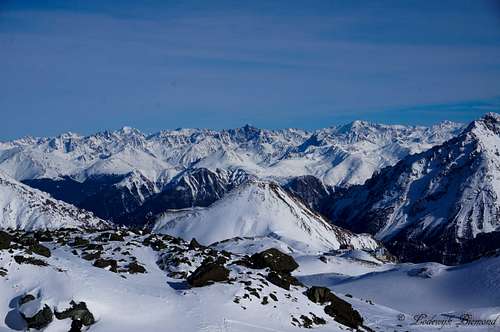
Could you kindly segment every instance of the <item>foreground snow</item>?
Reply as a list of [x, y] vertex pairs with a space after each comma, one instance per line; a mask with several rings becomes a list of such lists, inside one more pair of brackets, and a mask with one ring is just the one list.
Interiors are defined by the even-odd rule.
[[[314, 325], [314, 329], [329, 331], [345, 331], [346, 327], [340, 325], [324, 313], [323, 307], [308, 300], [303, 294], [304, 288], [294, 286], [288, 291], [271, 284], [266, 285], [260, 281], [259, 271], [230, 264], [230, 275], [236, 282], [225, 282], [197, 288], [189, 288], [181, 275], [193, 271], [203, 258], [198, 250], [184, 242], [164, 241], [168, 246], [159, 250], [144, 244], [149, 235], [136, 235], [127, 232], [123, 241], [103, 241], [103, 256], [118, 260], [118, 273], [93, 266], [91, 261], [83, 259], [84, 249], [70, 244], [76, 235], [91, 239], [98, 239], [99, 232], [86, 234], [70, 232], [66, 237], [69, 245], [61, 245], [54, 242], [43, 242], [52, 251], [51, 258], [32, 255], [47, 262], [49, 266], [38, 266], [17, 263], [12, 259], [13, 255], [26, 254], [15, 248], [12, 253], [0, 249], [0, 267], [7, 271], [5, 276], [0, 276], [0, 313], [4, 318], [0, 320], [0, 331], [23, 330], [25, 326], [16, 308], [20, 297], [28, 293], [38, 295], [44, 304], [63, 310], [71, 300], [84, 301], [97, 321], [88, 331], [300, 331], [300, 327], [293, 325], [293, 318], [313, 314], [326, 320], [325, 325]], [[439, 327], [416, 326], [411, 318], [418, 312], [437, 313], [448, 312], [458, 315], [465, 311], [479, 318], [490, 318], [500, 313], [498, 285], [500, 273], [500, 257], [487, 258], [471, 264], [452, 268], [437, 264], [394, 264], [361, 250], [343, 250], [317, 255], [292, 252], [300, 266], [294, 273], [304, 283], [310, 285], [325, 285], [332, 288], [336, 294], [352, 304], [364, 316], [365, 325], [376, 331], [400, 330], [419, 331], [439, 331]], [[70, 320], [54, 320], [44, 331], [69, 331]], [[147, 272], [143, 274], [131, 274], [123, 269], [131, 259], [144, 266]], [[248, 243], [244, 241], [230, 244], [237, 251], [244, 251]], [[260, 296], [248, 295], [247, 282], [257, 289]], [[263, 304], [263, 296], [276, 295], [277, 301], [270, 299], [268, 304]], [[473, 331], [489, 329], [475, 327]], [[399, 321], [402, 314], [408, 319]], [[446, 327], [452, 332], [456, 326]]]

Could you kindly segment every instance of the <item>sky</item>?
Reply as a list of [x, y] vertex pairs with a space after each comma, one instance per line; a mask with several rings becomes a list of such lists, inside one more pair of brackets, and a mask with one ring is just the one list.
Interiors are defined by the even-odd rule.
[[69, 131], [85, 134], [128, 126], [149, 132], [178, 127], [233, 128], [248, 124], [264, 128], [297, 127], [311, 129], [346, 123], [358, 119], [375, 122], [427, 125], [444, 120], [468, 122], [489, 111], [500, 111], [500, 1], [467, 0], [329, 1], [279, 1], [63, 0], [0, 0], [0, 141], [27, 135], [50, 136]]

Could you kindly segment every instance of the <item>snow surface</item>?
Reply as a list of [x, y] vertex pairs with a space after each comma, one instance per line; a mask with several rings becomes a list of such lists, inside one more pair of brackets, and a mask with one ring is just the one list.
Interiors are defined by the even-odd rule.
[[160, 216], [154, 226], [153, 231], [180, 237], [186, 239], [196, 238], [201, 244], [209, 244], [237, 237], [269, 237], [277, 239], [298, 250], [309, 252], [318, 252], [338, 249], [343, 245], [347, 245], [362, 249], [375, 249], [380, 246], [371, 236], [355, 234], [330, 224], [320, 215], [312, 211], [301, 202], [288, 194], [278, 185], [272, 182], [254, 181], [248, 181], [233, 190], [207, 208], [197, 208], [169, 211]]

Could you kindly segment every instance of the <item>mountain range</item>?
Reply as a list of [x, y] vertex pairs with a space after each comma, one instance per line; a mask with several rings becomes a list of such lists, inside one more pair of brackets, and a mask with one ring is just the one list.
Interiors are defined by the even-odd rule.
[[[99, 218], [121, 224], [166, 230], [177, 236], [206, 238], [208, 242], [222, 241], [227, 237], [279, 237], [279, 230], [289, 231], [295, 228], [293, 241], [302, 241], [311, 246], [327, 243], [333, 227], [341, 226], [343, 234], [370, 233], [403, 260], [432, 261], [455, 264], [473, 260], [497, 249], [499, 209], [498, 196], [498, 165], [499, 115], [491, 113], [468, 125], [446, 122], [430, 127], [374, 124], [360, 121], [310, 132], [298, 129], [267, 130], [246, 126], [230, 130], [186, 129], [168, 130], [149, 135], [128, 127], [112, 132], [108, 131], [87, 136], [68, 133], [52, 138], [26, 138], [0, 143], [0, 170], [17, 181], [47, 192], [55, 198], [92, 212]], [[297, 229], [313, 229], [317, 226], [322, 229], [306, 240], [298, 235]], [[282, 218], [287, 220], [291, 228], [284, 227]], [[225, 222], [222, 216], [233, 216]]]

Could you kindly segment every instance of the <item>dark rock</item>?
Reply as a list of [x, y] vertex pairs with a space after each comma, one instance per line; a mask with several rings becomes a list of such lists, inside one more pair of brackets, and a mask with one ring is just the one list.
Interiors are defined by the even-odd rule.
[[31, 257], [17, 255], [13, 257], [17, 264], [29, 264], [39, 266], [48, 266], [48, 265], [45, 261]]
[[311, 313], [313, 317], [313, 319], [312, 319], [314, 324], [318, 325], [322, 325], [326, 324], [326, 320], [324, 318], [320, 317], [317, 316], [312, 313]]
[[21, 311], [21, 315], [26, 322], [29, 329], [33, 328], [39, 330], [46, 327], [47, 326], [51, 323], [53, 319], [53, 315], [52, 311], [48, 305], [45, 305], [41, 310], [37, 312], [34, 316], [30, 317], [25, 316]]
[[31, 294], [27, 294], [25, 295], [19, 300], [19, 304], [20, 306], [31, 301], [35, 300], [35, 296], [34, 296]]
[[9, 249], [12, 240], [12, 236], [9, 234], [3, 231], [0, 231], [0, 250]]
[[218, 282], [225, 281], [229, 280], [229, 270], [223, 266], [215, 263], [202, 263], [187, 279], [188, 284], [194, 287], [199, 287], [208, 285], [214, 282]]
[[103, 245], [102, 244], [88, 243], [90, 244], [86, 245], [85, 249], [88, 250], [94, 250], [103, 251], [104, 249]]
[[82, 259], [89, 261], [94, 260], [96, 260], [100, 258], [101, 254], [101, 252], [97, 251], [99, 252], [91, 253], [86, 253], [82, 255]]
[[306, 292], [306, 296], [313, 302], [322, 304], [328, 302], [333, 301], [336, 296], [332, 293], [330, 289], [325, 287], [311, 286], [313, 287], [309, 288]]
[[308, 317], [304, 315], [301, 315], [300, 318], [302, 321], [302, 326], [305, 328], [312, 328], [313, 324], [313, 321]]
[[254, 268], [262, 269], [267, 267], [274, 271], [279, 272], [290, 272], [294, 270], [299, 266], [296, 262], [291, 256], [284, 253], [275, 248], [271, 248], [262, 252], [254, 254], [250, 258], [253, 264]]
[[273, 284], [284, 289], [289, 290], [291, 285], [293, 285], [297, 286], [302, 285], [296, 278], [292, 276], [288, 273], [271, 271], [267, 276], [266, 279]]
[[192, 250], [201, 249], [202, 249], [205, 247], [198, 243], [198, 241], [194, 238], [193, 237], [189, 244], [188, 248]]
[[71, 328], [70, 328], [69, 332], [81, 332], [82, 326], [83, 328], [83, 324], [82, 322], [77, 320], [73, 320], [71, 324]]
[[110, 267], [109, 271], [110, 270], [112, 272], [117, 272], [117, 261], [113, 259], [104, 259], [100, 258], [96, 260], [95, 261], [93, 265], [96, 267], [105, 269], [104, 268]]
[[39, 231], [34, 234], [35, 239], [40, 242], [49, 242], [53, 241], [53, 239], [52, 235], [49, 231], [45, 231], [43, 232]]
[[81, 302], [77, 303], [73, 301], [70, 301], [71, 308], [65, 310], [61, 312], [55, 311], [55, 315], [57, 319], [61, 320], [65, 319], [70, 318], [74, 321], [80, 321], [84, 326], [89, 326], [95, 323], [95, 320], [93, 315], [88, 309], [85, 302]]
[[30, 245], [30, 250], [35, 253], [42, 256], [47, 257], [51, 257], [51, 253], [50, 249], [40, 244], [35, 244], [31, 246]]
[[16, 241], [20, 244], [24, 246], [32, 246], [38, 244], [38, 240], [32, 236], [27, 234], [26, 234], [22, 236]]
[[131, 274], [142, 273], [146, 273], [146, 269], [141, 265], [135, 262], [131, 262], [133, 263], [129, 263], [127, 267], [127, 272], [129, 272]]
[[270, 298], [277, 302], [278, 300], [277, 296], [275, 294], [271, 293], [269, 295]]
[[90, 241], [88, 239], [84, 239], [80, 237], [75, 237], [73, 242], [72, 245], [73, 246], [75, 247], [84, 246], [88, 245]]
[[306, 291], [306, 296], [313, 302], [322, 304], [329, 302], [329, 304], [324, 309], [326, 313], [334, 318], [338, 322], [352, 328], [357, 328], [363, 323], [363, 319], [359, 313], [359, 312], [352, 308], [351, 304], [332, 293], [330, 289], [323, 287], [313, 286]]
[[118, 233], [111, 233], [109, 237], [109, 241], [124, 241], [124, 238], [122, 234]]
[[357, 310], [353, 309], [350, 303], [343, 300], [332, 294], [333, 296], [331, 303], [324, 308], [325, 313], [333, 317], [335, 321], [352, 328], [356, 329], [363, 324], [363, 319]]

